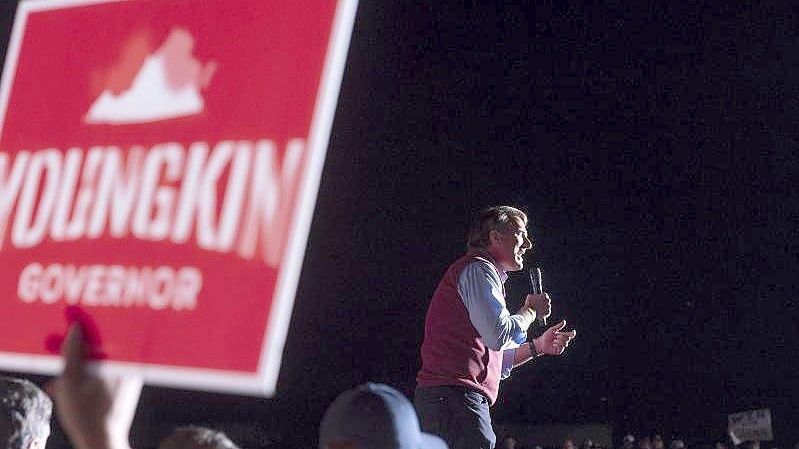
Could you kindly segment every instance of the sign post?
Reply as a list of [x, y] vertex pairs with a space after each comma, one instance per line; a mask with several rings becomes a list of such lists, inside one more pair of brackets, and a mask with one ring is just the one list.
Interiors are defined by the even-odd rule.
[[253, 0], [200, 2], [188, 0], [22, 0], [16, 15], [0, 89], [0, 368], [46, 374], [58, 373], [61, 361], [54, 352], [70, 321], [80, 320], [89, 328], [95, 357], [108, 360], [100, 368], [111, 373], [141, 375], [152, 384], [267, 396], [274, 392], [354, 20], [358, 0], [267, 1]]

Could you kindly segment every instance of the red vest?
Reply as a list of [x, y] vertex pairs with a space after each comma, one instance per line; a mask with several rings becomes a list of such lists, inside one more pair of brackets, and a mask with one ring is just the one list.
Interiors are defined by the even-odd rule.
[[422, 366], [417, 376], [417, 384], [421, 387], [446, 386], [463, 386], [479, 391], [487, 396], [491, 404], [495, 402], [498, 393], [502, 364], [502, 352], [493, 350], [486, 346], [478, 332], [471, 323], [467, 310], [457, 289], [458, 280], [463, 269], [474, 260], [482, 259], [491, 263], [491, 260], [475, 252], [470, 252], [455, 261], [447, 270], [434, 292], [425, 320], [425, 334], [421, 349]]

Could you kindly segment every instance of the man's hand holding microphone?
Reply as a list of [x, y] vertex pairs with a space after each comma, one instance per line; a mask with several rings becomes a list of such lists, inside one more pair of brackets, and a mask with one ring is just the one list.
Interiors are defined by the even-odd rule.
[[552, 311], [551, 299], [547, 293], [531, 293], [526, 296], [525, 300], [524, 307], [528, 307], [534, 311], [537, 320], [539, 324], [546, 325], [546, 319], [550, 316]]
[[[576, 330], [563, 332], [562, 330], [566, 325], [566, 319], [550, 327], [541, 335], [532, 340], [536, 354], [557, 355], [562, 354], [573, 338], [576, 338]], [[547, 293], [531, 293], [526, 296], [524, 307], [531, 308], [535, 313], [539, 324], [546, 325], [546, 320], [551, 314], [552, 310], [551, 299]]]
[[[548, 328], [539, 336], [518, 348], [514, 356], [514, 366], [520, 365], [540, 355], [558, 355], [562, 354], [576, 335], [576, 330], [564, 332], [562, 331], [566, 325], [566, 320], [562, 321]], [[547, 293], [531, 293], [526, 296], [524, 305], [519, 310], [518, 314], [526, 318], [528, 327], [537, 319], [540, 324], [545, 325], [547, 318], [551, 315], [552, 309], [551, 299]]]
[[[561, 332], [566, 325], [566, 319], [548, 328], [543, 334], [532, 341], [536, 354], [558, 355], [562, 354], [573, 338], [576, 338], [576, 330]], [[541, 268], [535, 267], [529, 270], [532, 293], [527, 295], [525, 305], [534, 309], [538, 317], [539, 325], [546, 326], [547, 320], [551, 313], [551, 300], [547, 294], [543, 291], [543, 280]]]
[[529, 328], [536, 319], [541, 324], [546, 324], [546, 318], [550, 316], [552, 310], [550, 297], [545, 293], [530, 293], [525, 297], [525, 302], [516, 314], [525, 318], [526, 322], [526, 328]]

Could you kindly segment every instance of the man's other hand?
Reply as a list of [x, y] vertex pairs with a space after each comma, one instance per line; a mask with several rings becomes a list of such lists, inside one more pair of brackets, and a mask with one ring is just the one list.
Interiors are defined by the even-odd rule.
[[572, 339], [576, 338], [576, 330], [563, 332], [561, 331], [566, 325], [566, 319], [550, 327], [540, 336], [534, 339], [533, 343], [537, 352], [549, 355], [559, 355], [563, 353], [568, 346]]
[[62, 375], [49, 383], [48, 390], [56, 405], [56, 415], [61, 426], [76, 449], [129, 449], [129, 434], [142, 386], [142, 381], [138, 378], [105, 379], [88, 373], [87, 360], [88, 348], [79, 325], [73, 324], [70, 328], [62, 348], [62, 357], [64, 361], [64, 369]]
[[531, 294], [526, 295], [525, 306], [531, 307], [536, 313], [537, 318], [542, 321], [549, 317], [552, 311], [551, 302], [549, 295], [545, 293], [541, 294]]

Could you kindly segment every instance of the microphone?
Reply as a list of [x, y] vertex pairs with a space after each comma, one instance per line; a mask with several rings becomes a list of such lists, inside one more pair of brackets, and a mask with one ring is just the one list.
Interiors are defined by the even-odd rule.
[[[536, 267], [529, 270], [529, 274], [531, 285], [531, 289], [533, 294], [544, 294], [542, 279], [542, 273], [540, 267]], [[540, 325], [545, 326], [547, 319], [546, 317], [540, 317], [536, 319]]]

